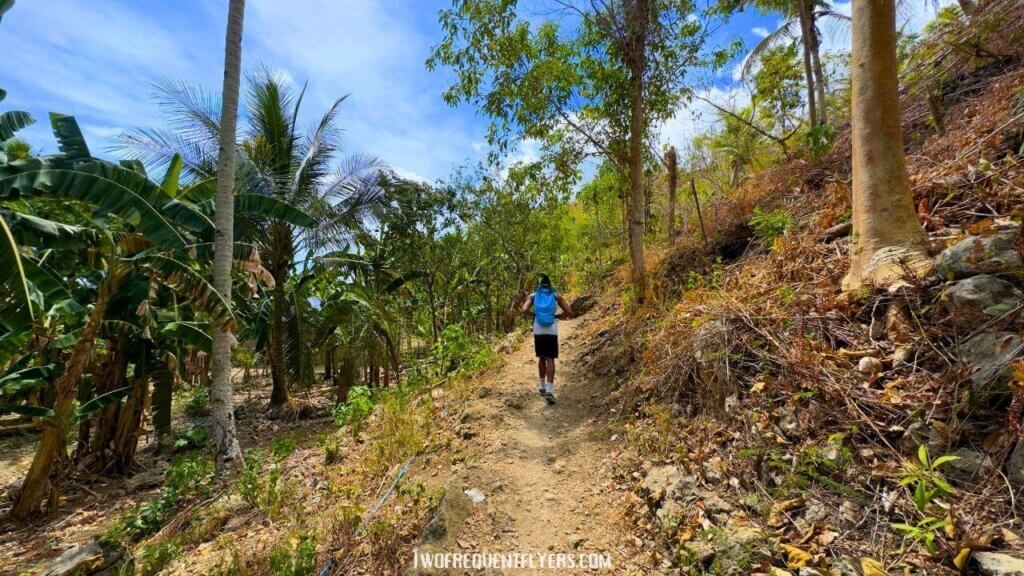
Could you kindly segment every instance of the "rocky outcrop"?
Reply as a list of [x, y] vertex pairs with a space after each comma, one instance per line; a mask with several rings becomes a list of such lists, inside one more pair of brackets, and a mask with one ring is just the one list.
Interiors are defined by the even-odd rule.
[[1018, 275], [1024, 270], [1020, 256], [1015, 247], [1019, 229], [1019, 225], [1011, 221], [997, 220], [986, 232], [969, 235], [945, 249], [936, 257], [936, 271], [945, 278], [950, 279], [964, 278], [981, 274], [1007, 273]]
[[980, 274], [953, 283], [941, 293], [940, 302], [949, 316], [951, 323], [960, 328], [969, 330], [989, 321], [1000, 317], [1010, 312], [1020, 305], [1024, 294], [1008, 281], [986, 274]]

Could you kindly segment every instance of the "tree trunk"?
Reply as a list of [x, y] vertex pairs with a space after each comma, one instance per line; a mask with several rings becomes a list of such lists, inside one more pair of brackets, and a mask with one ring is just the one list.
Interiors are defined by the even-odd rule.
[[798, 14], [801, 30], [802, 46], [808, 105], [809, 121], [811, 126], [817, 126], [819, 122], [815, 83], [811, 53], [812, 37], [813, 33], [811, 28], [809, 10], [806, 0], [797, 0]]
[[[113, 402], [96, 412], [93, 418], [93, 430], [86, 450], [82, 429], [88, 429], [87, 422], [82, 423], [79, 435], [81, 454], [76, 453], [75, 461], [88, 460], [90, 469], [99, 472], [105, 468], [112, 440], [116, 432], [119, 416], [120, 402]], [[127, 341], [123, 335], [108, 341], [108, 357], [101, 367], [93, 372], [92, 398], [124, 387], [128, 366]]]
[[269, 342], [270, 348], [269, 352], [271, 369], [272, 387], [270, 402], [270, 406], [281, 406], [288, 403], [289, 399], [288, 381], [284, 363], [283, 341], [284, 337], [284, 309], [286, 305], [286, 298], [282, 284], [278, 284], [273, 292], [271, 332]]
[[131, 379], [132, 389], [120, 410], [116, 428], [112, 443], [112, 453], [106, 471], [121, 474], [127, 474], [132, 468], [138, 444], [138, 439], [141, 433], [143, 413], [149, 404], [149, 373], [147, 368], [136, 364], [136, 372]]
[[823, 124], [827, 124], [828, 120], [826, 93], [826, 85], [824, 73], [820, 58], [820, 37], [818, 32], [816, 20], [813, 14], [813, 11], [809, 11], [809, 26], [811, 46], [810, 52], [815, 81], [816, 97], [816, 101], [818, 109], [818, 121]]
[[324, 369], [323, 380], [328, 381], [333, 380], [334, 370], [334, 364], [335, 348], [333, 345], [327, 347], [324, 353]]
[[119, 271], [112, 269], [100, 284], [92, 312], [64, 367], [64, 371], [53, 384], [55, 398], [52, 416], [45, 422], [39, 445], [16, 501], [10, 513], [14, 519], [25, 520], [38, 513], [49, 486], [51, 490], [51, 514], [55, 512], [60, 488], [60, 482], [67, 459], [65, 440], [70, 428], [74, 402], [82, 376], [90, 361], [97, 333], [109, 301], [126, 277]]
[[904, 266], [917, 273], [929, 271], [932, 262], [927, 253], [927, 239], [917, 219], [906, 169], [900, 121], [896, 55], [895, 0], [858, 0], [853, 4], [852, 99], [851, 125], [853, 184], [853, 243], [851, 249], [851, 267], [843, 282], [844, 291], [866, 285], [885, 284], [903, 276]]
[[669, 240], [674, 239], [676, 232], [676, 202], [678, 183], [678, 177], [677, 154], [675, 147], [670, 147], [666, 155], [666, 164], [668, 183], [668, 208], [667, 231]]
[[629, 37], [627, 59], [629, 64], [631, 109], [629, 131], [629, 249], [631, 261], [631, 275], [637, 303], [644, 303], [647, 298], [648, 287], [646, 273], [644, 247], [645, 213], [644, 208], [645, 193], [643, 169], [644, 165], [643, 148], [645, 129], [644, 78], [646, 63], [646, 46], [650, 15], [649, 0], [637, 0], [627, 15]]
[[[231, 271], [233, 258], [234, 192], [237, 116], [239, 97], [245, 0], [229, 0], [228, 20], [225, 39], [225, 53], [215, 206], [214, 273], [214, 287], [224, 298], [230, 311], [232, 295]], [[229, 321], [214, 327], [212, 362], [211, 405], [213, 428], [212, 435], [218, 455], [218, 467], [222, 461], [237, 467], [241, 462], [242, 456], [235, 427], [233, 400], [233, 384], [231, 380], [231, 350], [236, 341]]]

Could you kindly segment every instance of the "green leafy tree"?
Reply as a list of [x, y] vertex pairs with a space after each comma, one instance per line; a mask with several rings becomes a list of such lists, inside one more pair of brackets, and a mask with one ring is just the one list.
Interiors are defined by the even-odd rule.
[[695, 4], [689, 0], [618, 0], [611, 2], [560, 2], [561, 13], [571, 24], [547, 21], [535, 26], [518, 14], [519, 4], [511, 0], [454, 0], [451, 8], [441, 11], [440, 20], [445, 35], [428, 60], [428, 68], [444, 65], [453, 69], [457, 79], [444, 95], [448, 103], [470, 102], [492, 118], [488, 136], [494, 160], [507, 152], [515, 142], [530, 138], [542, 141], [549, 164], [569, 179], [576, 178], [580, 159], [599, 154], [620, 172], [629, 189], [629, 247], [633, 285], [639, 302], [647, 296], [644, 250], [647, 142], [653, 128], [673, 115], [687, 93], [685, 81], [689, 69], [700, 65], [725, 63], [729, 54], [723, 51], [708, 59], [700, 52], [711, 29], [697, 16]]

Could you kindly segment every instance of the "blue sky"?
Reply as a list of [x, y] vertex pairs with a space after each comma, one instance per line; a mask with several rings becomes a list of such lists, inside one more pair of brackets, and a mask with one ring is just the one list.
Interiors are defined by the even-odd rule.
[[[351, 94], [341, 113], [347, 151], [378, 155], [401, 175], [430, 181], [447, 176], [458, 164], [483, 159], [486, 121], [470, 107], [449, 108], [440, 97], [450, 77], [446, 71], [429, 72], [423, 67], [431, 48], [441, 39], [436, 13], [450, 3], [446, 0], [248, 0], [243, 55], [246, 69], [264, 63], [299, 85], [308, 79], [304, 121], [310, 123], [340, 95]], [[161, 123], [149, 84], [166, 79], [185, 81], [216, 91], [221, 87], [226, 0], [19, 0], [0, 26], [0, 85], [9, 92], [3, 108], [30, 111], [40, 123], [20, 134], [35, 147], [51, 153], [56, 149], [45, 120], [47, 111], [76, 115], [95, 154], [109, 156], [109, 144], [124, 128], [153, 126]], [[697, 105], [664, 127], [664, 137], [677, 143], [707, 128], [713, 116]], [[731, 21], [723, 36], [738, 36], [751, 45], [777, 24], [778, 18], [747, 13]], [[744, 99], [729, 74], [722, 74], [710, 89], [719, 98]], [[527, 142], [511, 160], [535, 157], [537, 147]], [[918, 13], [910, 15], [914, 29], [928, 20], [924, 1]], [[837, 46], [849, 41], [842, 36], [830, 41]], [[849, 13], [849, 3], [837, 3], [839, 10]]]

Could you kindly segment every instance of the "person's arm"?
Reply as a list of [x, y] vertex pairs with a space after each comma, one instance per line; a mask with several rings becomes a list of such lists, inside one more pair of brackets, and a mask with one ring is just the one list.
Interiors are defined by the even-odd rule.
[[526, 299], [521, 309], [521, 313], [525, 316], [529, 318], [533, 317], [531, 310], [534, 300], [534, 295], [530, 294]]
[[572, 311], [571, 307], [560, 295], [556, 297], [557, 301], [559, 305], [566, 314], [568, 318], [572, 318], [574, 315]]

